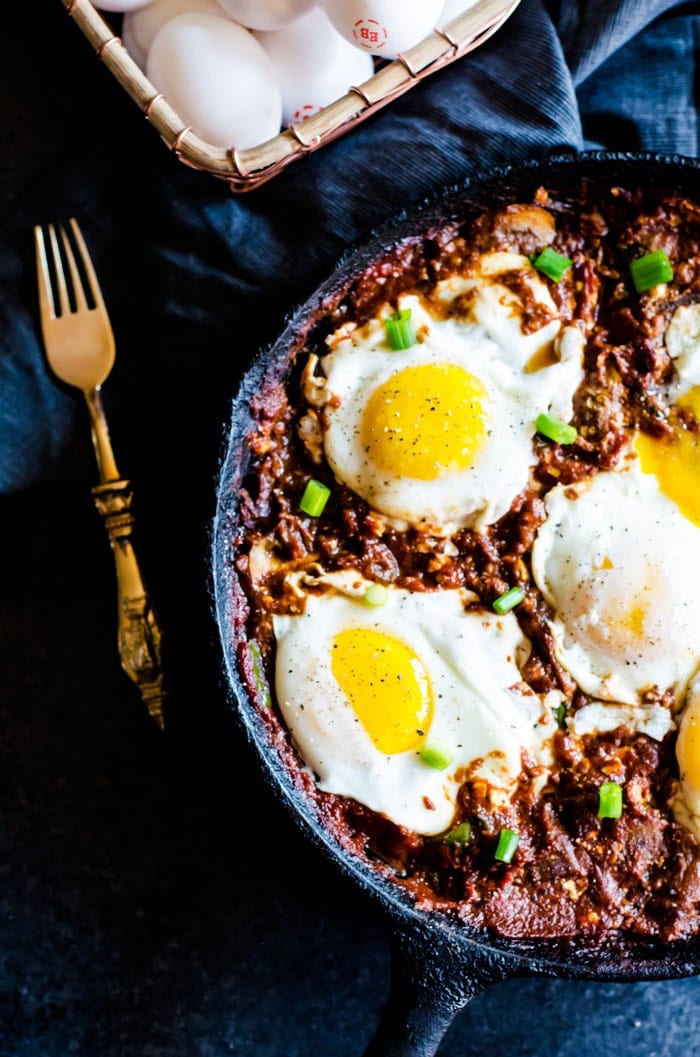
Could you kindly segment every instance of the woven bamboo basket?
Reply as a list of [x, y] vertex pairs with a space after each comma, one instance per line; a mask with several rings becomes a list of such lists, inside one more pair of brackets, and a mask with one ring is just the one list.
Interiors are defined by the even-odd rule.
[[290, 125], [277, 135], [256, 147], [238, 151], [234, 144], [227, 150], [210, 144], [198, 137], [139, 68], [110, 24], [89, 0], [62, 0], [65, 9], [111, 72], [160, 135], [163, 141], [182, 163], [226, 182], [232, 192], [239, 193], [254, 189], [284, 170], [288, 165], [342, 135], [410, 89], [426, 77], [478, 47], [499, 29], [518, 5], [521, 0], [482, 0], [450, 23], [437, 29], [420, 43], [391, 61], [377, 61], [374, 75], [360, 85], [352, 86], [346, 94], [299, 123]]

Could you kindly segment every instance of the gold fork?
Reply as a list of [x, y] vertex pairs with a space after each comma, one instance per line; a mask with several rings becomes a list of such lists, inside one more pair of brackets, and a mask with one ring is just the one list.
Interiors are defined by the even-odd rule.
[[70, 226], [83, 278], [68, 234], [63, 226], [48, 224], [48, 239], [39, 225], [34, 227], [41, 327], [47, 359], [55, 375], [64, 382], [81, 390], [87, 402], [100, 481], [92, 490], [97, 509], [104, 519], [116, 566], [118, 605], [118, 646], [122, 667], [138, 688], [152, 718], [162, 728], [163, 710], [162, 634], [158, 620], [149, 600], [132, 544], [132, 494], [130, 482], [120, 477], [113, 452], [100, 394], [101, 387], [111, 371], [115, 356], [115, 344], [111, 325], [91, 259], [76, 220], [71, 217]]

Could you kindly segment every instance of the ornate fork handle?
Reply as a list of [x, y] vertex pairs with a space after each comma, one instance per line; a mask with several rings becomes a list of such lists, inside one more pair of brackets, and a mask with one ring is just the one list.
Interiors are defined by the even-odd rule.
[[163, 727], [163, 698], [162, 631], [147, 594], [132, 542], [134, 519], [132, 512], [132, 490], [129, 480], [119, 478], [98, 390], [86, 394], [90, 415], [95, 449], [102, 482], [92, 489], [95, 504], [104, 521], [115, 560], [118, 598], [118, 645], [122, 668], [137, 686], [150, 715], [159, 726]]
[[49, 224], [47, 235], [38, 224], [34, 229], [40, 321], [48, 363], [59, 379], [83, 392], [89, 413], [100, 484], [92, 490], [96, 505], [104, 520], [115, 560], [118, 595], [118, 648], [123, 670], [137, 686], [150, 715], [160, 728], [164, 727], [163, 696], [162, 632], [146, 591], [132, 543], [133, 524], [131, 486], [118, 472], [99, 390], [109, 375], [115, 361], [115, 342], [112, 327], [92, 261], [77, 221], [71, 218], [68, 232], [63, 225]]

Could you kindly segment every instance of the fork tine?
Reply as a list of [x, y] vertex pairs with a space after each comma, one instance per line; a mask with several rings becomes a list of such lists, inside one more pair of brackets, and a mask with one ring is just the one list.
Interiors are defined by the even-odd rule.
[[77, 244], [81, 259], [82, 264], [90, 284], [91, 292], [97, 308], [106, 313], [106, 311], [99, 282], [93, 266], [91, 258], [80, 229], [76, 219], [72, 217], [69, 222]]
[[87, 310], [88, 306], [81, 278], [79, 274], [74, 254], [71, 245], [64, 227], [59, 224], [58, 229], [60, 236], [71, 279], [77, 311]]
[[56, 318], [56, 312], [46, 251], [44, 234], [40, 225], [35, 225], [34, 230], [40, 314], [41, 319]]
[[60, 314], [63, 315], [70, 311], [70, 307], [64, 269], [54, 225], [50, 224], [48, 227], [49, 233], [49, 239], [52, 252], [56, 275], [56, 283], [58, 295]]

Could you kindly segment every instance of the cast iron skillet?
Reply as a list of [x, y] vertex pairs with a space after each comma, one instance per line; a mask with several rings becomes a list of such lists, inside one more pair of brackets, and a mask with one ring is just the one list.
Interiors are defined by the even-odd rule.
[[700, 942], [665, 944], [650, 941], [512, 940], [456, 924], [443, 915], [415, 910], [409, 897], [389, 879], [346, 852], [325, 829], [277, 753], [268, 728], [259, 718], [237, 665], [237, 652], [241, 638], [232, 542], [238, 521], [238, 498], [251, 458], [246, 439], [253, 423], [248, 405], [266, 377], [284, 377], [289, 351], [313, 313], [386, 248], [456, 214], [465, 217], [489, 207], [531, 195], [540, 184], [564, 193], [576, 190], [582, 176], [600, 189], [615, 184], [660, 188], [698, 195], [700, 162], [687, 157], [589, 152], [563, 155], [511, 167], [468, 182], [415, 212], [391, 222], [366, 246], [350, 254], [311, 299], [298, 309], [278, 341], [252, 363], [241, 383], [225, 433], [212, 538], [212, 584], [214, 612], [222, 645], [224, 675], [233, 709], [256, 750], [266, 778], [278, 798], [309, 838], [385, 911], [392, 950], [392, 983], [385, 1011], [364, 1057], [433, 1057], [456, 1013], [487, 985], [516, 976], [562, 977], [606, 981], [634, 981], [676, 978], [700, 973]]

